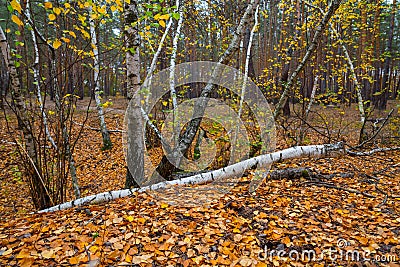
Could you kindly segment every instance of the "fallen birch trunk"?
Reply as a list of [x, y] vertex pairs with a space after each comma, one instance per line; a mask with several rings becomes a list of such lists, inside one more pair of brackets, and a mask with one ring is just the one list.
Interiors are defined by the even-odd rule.
[[308, 157], [316, 158], [317, 157], [326, 157], [335, 156], [344, 153], [344, 144], [340, 142], [335, 144], [314, 145], [306, 146], [299, 146], [286, 149], [268, 154], [257, 156], [229, 166], [209, 172], [195, 175], [176, 180], [162, 182], [141, 188], [127, 189], [122, 190], [105, 192], [95, 195], [93, 195], [71, 201], [39, 211], [39, 213], [56, 211], [84, 205], [102, 203], [132, 195], [136, 192], [140, 193], [145, 191], [161, 189], [173, 185], [187, 185], [202, 184], [213, 181], [217, 179], [225, 179], [233, 177], [238, 173], [255, 168], [261, 168], [269, 165], [273, 163], [289, 159]]

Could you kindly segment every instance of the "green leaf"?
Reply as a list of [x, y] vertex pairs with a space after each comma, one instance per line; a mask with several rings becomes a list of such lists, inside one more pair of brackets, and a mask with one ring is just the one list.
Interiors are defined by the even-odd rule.
[[176, 12], [172, 13], [172, 17], [177, 20], [181, 17], [180, 16], [179, 13], [174, 13]]
[[380, 91], [378, 92], [376, 92], [372, 95], [374, 96], [378, 96], [382, 94], [384, 92]]
[[19, 63], [21, 62], [15, 61], [15, 66], [16, 68], [20, 67], [21, 64]]

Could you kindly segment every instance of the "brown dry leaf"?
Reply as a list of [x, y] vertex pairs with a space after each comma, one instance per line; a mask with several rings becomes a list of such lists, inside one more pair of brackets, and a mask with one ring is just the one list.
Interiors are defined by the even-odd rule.
[[49, 249], [51, 250], [45, 250], [41, 252], [42, 257], [46, 259], [54, 258], [55, 257], [55, 253], [53, 249]]

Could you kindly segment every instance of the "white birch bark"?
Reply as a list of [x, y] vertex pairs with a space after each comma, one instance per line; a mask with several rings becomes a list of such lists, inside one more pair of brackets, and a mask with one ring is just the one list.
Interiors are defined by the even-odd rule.
[[310, 98], [310, 100], [307, 107], [305, 114], [305, 120], [307, 120], [307, 118], [312, 106], [315, 99], [316, 89], [317, 91], [319, 75], [316, 75], [315, 77], [313, 86], [312, 91]]
[[[57, 150], [58, 149], [56, 144], [50, 133], [47, 121], [47, 116], [44, 107], [44, 105], [41, 93], [41, 82], [40, 75], [38, 67], [39, 63], [39, 52], [36, 35], [32, 27], [30, 30], [34, 49], [34, 62], [32, 67], [33, 71], [34, 84], [36, 85], [36, 92], [40, 110], [41, 110], [42, 119], [45, 130], [46, 135], [49, 141], [55, 150]], [[30, 11], [29, 7], [30, 5], [29, 0], [27, 0], [26, 5], [26, 13], [25, 13], [28, 21], [30, 21]]]
[[99, 84], [100, 61], [96, 31], [93, 19], [91, 18], [92, 12], [92, 8], [90, 5], [89, 10], [89, 18], [90, 16], [89, 22], [90, 26], [91, 44], [93, 53], [94, 73], [94, 85], [95, 89], [94, 90], [96, 106], [97, 112], [98, 112], [99, 124], [101, 131], [103, 142], [103, 149], [112, 149], [112, 144], [109, 132], [108, 132], [105, 120], [104, 114], [104, 110], [102, 105], [101, 96], [101, 92]]
[[187, 185], [203, 184], [217, 180], [230, 178], [244, 171], [249, 170], [254, 167], [259, 168], [278, 162], [289, 159], [309, 157], [330, 157], [339, 155], [343, 153], [344, 147], [343, 143], [332, 144], [316, 145], [292, 147], [284, 150], [262, 155], [219, 169], [207, 173], [203, 173], [188, 177], [176, 180], [162, 182], [141, 188], [128, 189], [115, 191], [111, 191], [89, 196], [79, 199], [61, 204], [38, 212], [51, 212], [89, 204], [97, 204], [132, 195], [133, 193], [138, 192], [137, 193], [165, 188], [169, 186], [176, 185], [182, 186]]
[[[42, 34], [38, 30], [33, 22], [30, 18], [30, 15], [26, 12], [22, 13], [23, 14], [35, 33], [39, 38], [42, 41], [48, 46], [51, 52], [52, 58], [51, 63], [52, 61], [51, 69], [51, 73], [54, 80], [53, 86], [52, 90], [54, 90], [56, 107], [58, 114], [60, 114], [60, 121], [64, 121], [64, 119], [61, 110], [60, 94], [59, 90], [57, 86], [57, 76], [55, 71], [56, 67], [55, 54], [55, 49], [48, 40], [46, 40]], [[69, 165], [69, 170], [75, 197], [80, 199], [80, 192], [78, 180], [76, 173], [76, 169], [75, 162], [70, 148], [69, 133], [68, 135], [67, 125], [63, 124], [62, 132], [64, 143], [65, 153], [68, 159]]]
[[[243, 111], [244, 97], [246, 93], [246, 89], [248, 76], [248, 72], [250, 59], [253, 40], [256, 29], [257, 31], [258, 23], [258, 17], [259, 5], [257, 5], [256, 10], [254, 16], [254, 24], [250, 33], [250, 35], [247, 49], [244, 70], [243, 84], [242, 84], [240, 100], [239, 104], [238, 117], [239, 119], [241, 116]], [[237, 142], [237, 138], [239, 130], [239, 124], [236, 129], [235, 134], [233, 140], [233, 148], [232, 153], [236, 153], [235, 152], [238, 145]], [[234, 154], [232, 158], [235, 158]]]
[[[151, 79], [157, 64], [158, 58], [161, 52], [166, 38], [172, 25], [173, 21], [172, 15], [168, 21], [168, 23], [161, 39], [158, 46], [157, 50], [154, 55], [149, 69], [146, 76], [145, 80], [148, 84], [149, 87], [151, 84]], [[164, 139], [161, 133], [158, 129], [151, 121], [148, 116], [147, 112], [142, 108], [141, 107], [141, 112], [146, 124], [148, 124], [152, 130], [156, 133], [157, 137], [160, 139], [167, 151], [171, 151], [168, 144]], [[179, 10], [179, 4], [180, 6], [179, 0], [177, 0], [176, 3], [176, 10]], [[146, 106], [148, 105], [147, 102], [148, 98], [146, 98]]]
[[289, 91], [293, 85], [294, 81], [300, 72], [308, 61], [314, 51], [317, 47], [318, 43], [321, 38], [323, 31], [326, 27], [330, 19], [339, 7], [342, 0], [333, 0], [329, 3], [328, 10], [323, 16], [323, 17], [316, 30], [310, 45], [307, 49], [306, 53], [301, 61], [295, 70], [290, 77], [286, 84], [282, 85], [284, 89], [278, 103], [277, 104], [273, 115], [276, 120], [282, 109], [286, 102]]
[[174, 122], [175, 124], [175, 112], [177, 108], [178, 104], [177, 101], [177, 97], [175, 87], [175, 78], [174, 80], [176, 62], [176, 58], [178, 46], [179, 36], [180, 38], [181, 29], [183, 21], [183, 8], [179, 8], [179, 18], [175, 34], [173, 41], [171, 54], [170, 67], [170, 75], [169, 80], [170, 92], [172, 100], [173, 108]]
[[126, 114], [125, 119], [127, 127], [127, 133], [124, 137], [126, 150], [125, 152], [128, 169], [125, 185], [126, 189], [142, 183], [144, 179], [144, 153], [145, 149], [144, 136], [144, 130], [141, 104], [139, 94], [137, 93], [140, 88], [140, 56], [139, 52], [140, 40], [137, 23], [138, 19], [138, 13], [137, 0], [132, 0], [129, 4], [125, 2], [125, 12], [124, 10], [125, 26], [126, 56], [127, 80], [127, 96], [129, 103], [128, 109], [131, 114]]
[[304, 115], [303, 121], [301, 123], [300, 127], [299, 136], [300, 142], [297, 143], [302, 143], [302, 142], [304, 138], [305, 131], [304, 129], [304, 125], [308, 118], [308, 115], [310, 111], [314, 101], [316, 92], [318, 85], [318, 81], [319, 77], [317, 74], [314, 79], [313, 87], [312, 90], [309, 103], [308, 104], [305, 112]]
[[[160, 41], [156, 52], [153, 57], [149, 70], [147, 74], [146, 80], [151, 80], [151, 78], [155, 69], [157, 62], [166, 38], [172, 25], [173, 21], [172, 15], [168, 21], [167, 25]], [[177, 0], [176, 3], [176, 9], [175, 11], [179, 9], [179, 0]]]

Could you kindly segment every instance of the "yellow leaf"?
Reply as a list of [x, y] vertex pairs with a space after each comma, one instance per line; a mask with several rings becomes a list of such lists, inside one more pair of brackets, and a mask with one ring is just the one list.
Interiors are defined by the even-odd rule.
[[165, 203], [162, 203], [161, 206], [162, 209], [164, 209], [168, 207], [169, 205]]
[[75, 32], [71, 31], [69, 31], [69, 35], [70, 35], [75, 38], [76, 38], [76, 36]]
[[54, 111], [50, 110], [48, 111], [49, 115], [54, 115], [56, 113]]
[[125, 3], [130, 4], [130, 0], [125, 0]]
[[168, 20], [170, 16], [169, 14], [165, 14], [163, 15], [162, 15], [158, 18], [161, 20]]
[[132, 222], [134, 220], [133, 216], [128, 216], [126, 219], [130, 222]]
[[29, 257], [31, 255], [30, 251], [26, 249], [22, 249], [18, 254], [16, 257], [17, 259], [21, 259]]
[[116, 11], [117, 7], [113, 6], [111, 6], [111, 10], [112, 12]]
[[50, 21], [52, 21], [56, 19], [56, 16], [53, 14], [49, 14], [49, 16], [48, 16]]
[[51, 6], [53, 6], [51, 2], [45, 2], [44, 5], [46, 9], [49, 9], [53, 7]]
[[165, 28], [166, 25], [164, 20], [160, 20], [159, 23], [161, 26]]
[[15, 15], [12, 15], [11, 20], [16, 24], [20, 26], [23, 26], [23, 22]]
[[103, 7], [99, 8], [101, 7], [97, 8], [97, 12], [99, 12], [101, 14], [105, 14], [106, 12], [106, 11], [105, 7]]
[[58, 39], [56, 39], [53, 43], [53, 47], [56, 49], [58, 49], [62, 44], [62, 42]]
[[13, 9], [18, 11], [18, 13], [21, 13], [21, 7], [19, 3], [15, 0], [12, 0], [14, 1], [10, 1], [12, 2], [10, 3]]
[[70, 41], [70, 39], [65, 37], [60, 38], [66, 43], [69, 43]]
[[69, 3], [64, 3], [65, 8], [69, 9], [71, 7]]
[[82, 29], [81, 30], [81, 31], [84, 37], [88, 39], [90, 39], [90, 34], [86, 31]]
[[60, 15], [61, 11], [61, 9], [57, 7], [56, 7], [54, 8], [53, 9], [54, 13], [57, 13], [55, 14]]
[[97, 253], [95, 252], [99, 249], [98, 246], [91, 246], [89, 250], [93, 253]]

